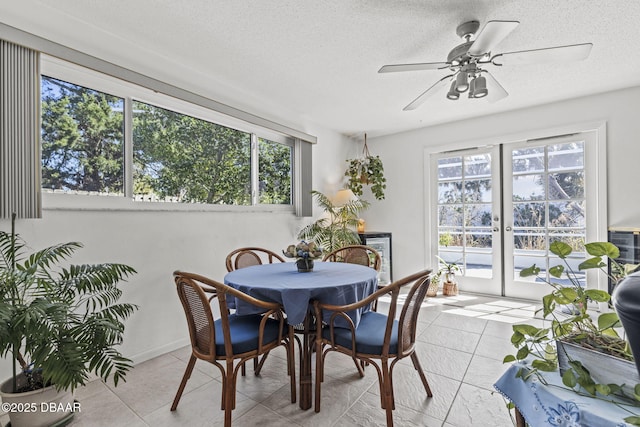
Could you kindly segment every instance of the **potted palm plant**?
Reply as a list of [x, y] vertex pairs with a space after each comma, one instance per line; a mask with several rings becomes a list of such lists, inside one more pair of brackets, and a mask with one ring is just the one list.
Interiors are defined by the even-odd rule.
[[304, 227], [298, 234], [298, 238], [308, 241], [312, 241], [319, 245], [325, 253], [329, 253], [336, 249], [352, 244], [361, 244], [360, 238], [356, 230], [359, 218], [359, 213], [369, 206], [368, 202], [361, 200], [353, 200], [349, 201], [343, 205], [338, 206], [331, 201], [331, 199], [322, 193], [314, 190], [312, 194], [319, 206], [325, 211], [325, 215], [316, 221]]
[[73, 265], [66, 267], [61, 264], [83, 245], [76, 242], [58, 244], [30, 254], [26, 254], [26, 243], [15, 232], [15, 214], [12, 219], [11, 233], [0, 231], [0, 355], [13, 361], [13, 376], [0, 386], [4, 407], [8, 409], [12, 427], [51, 425], [73, 416], [74, 408], [72, 393], [77, 387], [86, 383], [91, 372], [105, 380], [112, 375], [115, 385], [124, 378], [133, 363], [116, 349], [122, 341], [124, 330], [124, 321], [137, 309], [136, 305], [118, 302], [122, 293], [117, 284], [136, 272], [132, 267], [121, 264]]

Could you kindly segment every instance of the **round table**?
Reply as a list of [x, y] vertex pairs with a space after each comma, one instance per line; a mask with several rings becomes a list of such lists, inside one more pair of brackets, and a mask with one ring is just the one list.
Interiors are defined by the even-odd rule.
[[[315, 262], [313, 272], [298, 272], [295, 262], [264, 264], [244, 268], [233, 271], [227, 274], [224, 279], [224, 283], [253, 297], [263, 300], [281, 303], [290, 324], [294, 325], [302, 323], [308, 311], [309, 301], [318, 300], [323, 303], [337, 305], [346, 305], [363, 299], [375, 291], [377, 286], [377, 272], [372, 268], [360, 265], [336, 262]], [[239, 301], [235, 311], [240, 315], [256, 313], [255, 307]], [[357, 326], [361, 312], [355, 312], [351, 317]]]
[[[280, 303], [283, 307], [290, 325], [304, 324], [302, 350], [299, 379], [300, 397], [299, 405], [302, 410], [311, 408], [312, 392], [311, 357], [316, 328], [310, 316], [310, 302], [314, 300], [333, 305], [347, 305], [365, 298], [377, 289], [377, 272], [370, 267], [354, 264], [335, 262], [315, 262], [313, 272], [298, 272], [295, 261], [252, 266], [229, 272], [224, 279], [224, 283], [258, 299]], [[256, 307], [241, 301], [235, 301], [236, 315], [253, 314], [261, 311]], [[357, 327], [361, 316], [369, 307], [365, 308], [347, 313]], [[345, 327], [347, 322], [343, 319], [335, 319], [344, 322]]]

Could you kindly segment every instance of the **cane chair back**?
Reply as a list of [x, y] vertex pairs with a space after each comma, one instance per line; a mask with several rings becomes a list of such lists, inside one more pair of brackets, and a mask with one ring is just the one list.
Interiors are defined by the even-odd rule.
[[274, 252], [267, 249], [256, 247], [245, 247], [234, 250], [226, 256], [226, 267], [228, 272], [247, 267], [266, 263], [285, 262], [284, 258]]
[[[223, 389], [221, 409], [225, 411], [225, 427], [231, 427], [231, 413], [235, 406], [236, 382], [237, 374], [246, 361], [267, 353], [276, 347], [282, 345], [286, 347], [287, 361], [287, 371], [290, 376], [291, 396], [292, 403], [296, 401], [294, 350], [293, 343], [293, 328], [285, 324], [284, 317], [279, 304], [256, 299], [226, 285], [196, 274], [175, 271], [174, 276], [178, 294], [186, 316], [191, 343], [192, 353], [182, 380], [170, 410], [175, 411], [188, 380], [198, 359], [211, 363], [220, 369], [222, 375]], [[227, 302], [229, 298], [238, 298], [266, 310], [263, 314], [240, 316], [230, 313]], [[215, 319], [211, 304], [218, 301], [219, 317]]]
[[341, 262], [364, 265], [373, 268], [377, 271], [380, 271], [382, 262], [380, 254], [373, 248], [365, 245], [349, 245], [335, 250], [331, 252], [324, 257], [323, 261], [336, 262]]
[[[386, 410], [387, 426], [393, 426], [393, 415], [394, 403], [392, 377], [393, 369], [398, 361], [406, 357], [410, 357], [414, 367], [418, 372], [428, 397], [432, 397], [432, 393], [415, 351], [416, 330], [418, 315], [429, 285], [431, 270], [426, 270], [408, 276], [378, 290], [369, 296], [355, 303], [343, 306], [333, 306], [314, 301], [315, 318], [325, 318], [329, 314], [329, 321], [322, 326], [322, 331], [316, 335], [316, 374], [315, 411], [319, 413], [321, 400], [321, 385], [324, 375], [324, 363], [328, 352], [335, 351], [350, 356], [358, 367], [366, 363], [374, 366], [377, 372], [381, 394], [381, 407]], [[364, 307], [380, 297], [388, 294], [392, 297], [387, 314], [370, 311], [363, 314], [358, 325], [354, 324], [346, 313]], [[401, 288], [412, 284], [397, 320], [398, 302]], [[349, 328], [334, 327], [335, 322], [339, 317], [348, 323]]]

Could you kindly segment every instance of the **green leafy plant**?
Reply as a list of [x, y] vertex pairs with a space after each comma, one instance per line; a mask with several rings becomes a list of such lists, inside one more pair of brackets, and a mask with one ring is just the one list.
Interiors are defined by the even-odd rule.
[[135, 273], [134, 268], [121, 264], [73, 265], [64, 268], [61, 264], [83, 245], [76, 242], [58, 244], [26, 255], [26, 243], [15, 232], [15, 218], [14, 214], [11, 233], [0, 232], [0, 355], [13, 358], [13, 392], [29, 391], [17, 389], [17, 362], [28, 381], [28, 389], [36, 389], [53, 384], [59, 390], [73, 390], [88, 381], [88, 374], [92, 372], [106, 380], [112, 373], [114, 383], [124, 379], [127, 371], [131, 368], [132, 362], [115, 349], [122, 341], [124, 330], [124, 322], [138, 307], [132, 304], [119, 303], [122, 292], [117, 286], [118, 282]]
[[439, 262], [438, 274], [438, 278], [444, 276], [444, 281], [449, 282], [453, 281], [453, 277], [456, 272], [461, 272], [461, 267], [454, 262], [449, 263], [440, 257], [436, 256]]
[[320, 192], [313, 190], [312, 194], [317, 203], [325, 212], [324, 216], [303, 228], [299, 233], [297, 237], [307, 241], [312, 241], [321, 246], [324, 252], [328, 253], [336, 249], [352, 244], [362, 244], [356, 230], [360, 212], [368, 207], [369, 203], [363, 200], [353, 200], [341, 206], [336, 206], [327, 196]]
[[[531, 369], [521, 368], [516, 376], [526, 379], [540, 371], [550, 372], [558, 370], [558, 356], [555, 342], [561, 340], [569, 342], [600, 352], [627, 360], [634, 360], [627, 342], [618, 335], [615, 328], [622, 326], [615, 311], [601, 313], [595, 320], [588, 311], [589, 302], [608, 303], [611, 297], [608, 292], [596, 289], [585, 289], [569, 261], [572, 250], [571, 246], [561, 241], [555, 241], [550, 246], [550, 252], [559, 257], [564, 263], [549, 268], [548, 274], [555, 279], [565, 278], [564, 283], [557, 283], [540, 274], [542, 270], [535, 265], [521, 270], [520, 277], [529, 277], [534, 276], [552, 286], [552, 292], [542, 297], [542, 317], [551, 320], [550, 327], [538, 327], [528, 324], [519, 324], [513, 325], [512, 343], [517, 350], [515, 355], [507, 355], [502, 362], [507, 363], [530, 359]], [[569, 367], [562, 376], [563, 384], [577, 393], [597, 397], [623, 394], [621, 385], [613, 384], [598, 384], [580, 361], [569, 358]], [[593, 242], [584, 245], [586, 251], [591, 257], [579, 264], [578, 270], [598, 269], [609, 276], [607, 269], [608, 259], [617, 271], [626, 270], [614, 260], [620, 256], [618, 247], [608, 242]], [[634, 396], [626, 396], [636, 401], [635, 405], [640, 407], [640, 385], [637, 385]], [[634, 417], [630, 417], [626, 421], [633, 424]]]
[[384, 176], [384, 169], [382, 161], [379, 156], [371, 156], [368, 150], [365, 133], [363, 156], [360, 158], [347, 160], [348, 166], [344, 175], [348, 177], [347, 187], [355, 194], [359, 196], [363, 195], [363, 185], [370, 185], [372, 193], [377, 200], [381, 200], [385, 198], [384, 191], [386, 188], [386, 179]]

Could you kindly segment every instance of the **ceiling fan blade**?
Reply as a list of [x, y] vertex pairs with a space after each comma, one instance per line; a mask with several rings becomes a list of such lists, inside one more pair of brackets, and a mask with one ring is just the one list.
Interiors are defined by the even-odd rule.
[[411, 71], [434, 70], [448, 68], [450, 64], [446, 62], [435, 62], [433, 63], [421, 63], [407, 64], [385, 65], [380, 68], [378, 72], [379, 73], [400, 72]]
[[589, 55], [593, 45], [592, 43], [579, 44], [530, 50], [518, 51], [498, 54], [491, 58], [491, 62], [498, 66], [505, 65], [515, 65], [550, 62], [563, 62], [576, 61], [586, 59]]
[[444, 77], [430, 87], [405, 107], [404, 106], [403, 111], [408, 111], [413, 110], [417, 108], [425, 102], [428, 98], [437, 93], [440, 88], [446, 87], [451, 78], [455, 75], [450, 75], [445, 77]]
[[486, 98], [489, 103], [493, 103], [498, 101], [508, 96], [508, 92], [504, 88], [489, 72], [483, 73], [487, 81], [488, 94]]
[[468, 54], [472, 56], [482, 56], [489, 52], [519, 25], [519, 21], [488, 21], [485, 25], [469, 49]]

